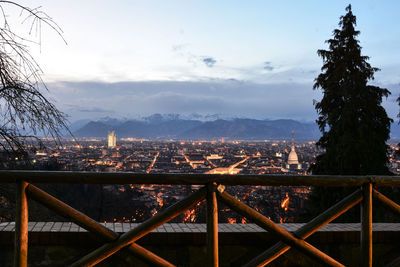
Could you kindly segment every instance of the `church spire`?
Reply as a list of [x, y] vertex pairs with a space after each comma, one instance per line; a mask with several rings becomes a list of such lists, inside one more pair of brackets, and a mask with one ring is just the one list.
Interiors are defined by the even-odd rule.
[[294, 140], [294, 132], [293, 129], [291, 133], [292, 135], [292, 143], [291, 150], [294, 151], [295, 151]]

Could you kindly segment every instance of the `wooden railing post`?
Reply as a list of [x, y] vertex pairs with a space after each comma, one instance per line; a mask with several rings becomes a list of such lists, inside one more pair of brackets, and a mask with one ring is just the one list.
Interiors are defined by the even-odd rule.
[[219, 263], [218, 254], [218, 211], [216, 193], [216, 184], [211, 182], [208, 186], [207, 195], [207, 248], [208, 266], [218, 267]]
[[367, 266], [372, 267], [372, 183], [367, 183], [362, 186], [363, 194], [363, 199], [361, 203], [361, 241], [360, 239], [361, 245], [361, 266], [365, 267]]
[[26, 192], [25, 190], [28, 184], [28, 183], [22, 180], [21, 181], [17, 181], [16, 186], [16, 205], [15, 228], [15, 236], [14, 259], [14, 267], [27, 267], [28, 242], [28, 206]]

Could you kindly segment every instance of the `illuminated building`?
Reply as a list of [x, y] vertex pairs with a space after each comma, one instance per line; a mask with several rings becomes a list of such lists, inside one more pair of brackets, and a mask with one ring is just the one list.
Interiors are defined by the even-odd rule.
[[108, 134], [108, 148], [115, 148], [116, 146], [116, 136], [114, 131], [112, 131], [112, 132]]
[[291, 150], [289, 154], [288, 159], [286, 166], [286, 169], [294, 170], [298, 170], [302, 169], [302, 164], [299, 164], [298, 157], [298, 156], [295, 150], [294, 141], [294, 132], [292, 132], [292, 141]]

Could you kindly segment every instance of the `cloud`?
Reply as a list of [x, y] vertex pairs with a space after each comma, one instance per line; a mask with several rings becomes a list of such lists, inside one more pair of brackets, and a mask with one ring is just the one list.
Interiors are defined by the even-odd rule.
[[78, 105], [65, 103], [64, 106], [68, 108], [68, 110], [72, 110], [83, 113], [114, 113], [114, 111], [110, 109], [106, 109], [99, 107], [83, 107]]
[[271, 64], [271, 62], [267, 61], [263, 63], [265, 64], [264, 65], [263, 69], [269, 71], [275, 70], [274, 69], [274, 68]]
[[101, 109], [103, 108], [94, 107], [96, 108], [84, 108], [77, 110], [81, 112], [92, 113], [113, 113], [114, 111], [106, 109]]
[[189, 44], [175, 44], [177, 45], [172, 45], [172, 51], [175, 52], [179, 52], [185, 49], [188, 45]]
[[174, 44], [176, 45], [172, 45], [171, 49], [174, 54], [180, 57], [185, 58], [186, 58], [187, 62], [191, 63], [193, 66], [197, 66], [202, 63], [206, 65], [207, 67], [212, 68], [217, 62], [217, 61], [214, 57], [208, 56], [200, 56], [193, 53], [189, 51], [189, 44]]
[[217, 61], [212, 57], [206, 57], [202, 58], [203, 63], [208, 67], [212, 68], [216, 63]]
[[[97, 119], [111, 112], [113, 117], [120, 117], [135, 118], [156, 113], [164, 114], [173, 113], [185, 115], [194, 113], [203, 114], [219, 114], [231, 117], [245, 117], [262, 119], [267, 118], [286, 118], [313, 121], [316, 115], [312, 101], [314, 99], [320, 99], [320, 92], [312, 89], [312, 84], [281, 83], [271, 84], [259, 84], [246, 81], [240, 81], [228, 79], [216, 79], [205, 81], [177, 82], [160, 81], [105, 83], [101, 82], [65, 82], [61, 84], [51, 84], [54, 96], [63, 103], [60, 108], [71, 116], [71, 121], [84, 118]], [[74, 109], [67, 103], [80, 107]], [[57, 91], [59, 85], [62, 89]]]

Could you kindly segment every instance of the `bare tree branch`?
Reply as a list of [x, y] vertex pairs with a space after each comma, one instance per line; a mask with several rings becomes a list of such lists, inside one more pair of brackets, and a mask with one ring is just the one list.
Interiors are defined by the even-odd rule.
[[[62, 29], [45, 12], [41, 11], [40, 7], [32, 9], [12, 1], [0, 1], [0, 16], [3, 15], [3, 24], [0, 28], [0, 149], [12, 154], [26, 156], [28, 148], [42, 148], [43, 144], [37, 136], [43, 135], [52, 137], [56, 143], [60, 143], [61, 132], [64, 128], [69, 132], [66, 123], [67, 122], [66, 115], [60, 111], [43, 95], [42, 91], [48, 89], [42, 79], [42, 70], [30, 53], [31, 45], [41, 45], [41, 24], [43, 23], [57, 33], [66, 44], [66, 42], [62, 35]], [[29, 36], [31, 36], [33, 30], [40, 34], [38, 43], [31, 37], [26, 38], [14, 32], [9, 25], [5, 8], [6, 5], [13, 5], [21, 10], [20, 18], [25, 13], [22, 23], [31, 23], [29, 32]]]

